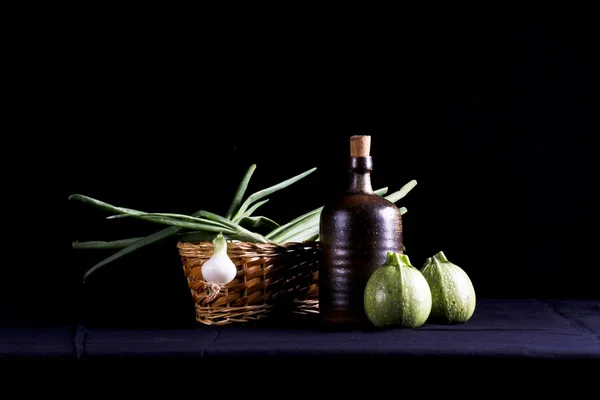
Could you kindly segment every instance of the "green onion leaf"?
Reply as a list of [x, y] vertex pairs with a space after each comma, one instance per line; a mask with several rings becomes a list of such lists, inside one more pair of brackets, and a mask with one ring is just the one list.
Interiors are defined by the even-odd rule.
[[252, 229], [259, 230], [259, 229], [272, 230], [278, 228], [279, 224], [271, 219], [263, 216], [255, 216], [253, 217], [243, 217], [238, 223], [242, 226], [248, 229]]
[[244, 213], [252, 203], [265, 197], [275, 192], [285, 188], [300, 180], [316, 170], [316, 168], [312, 168], [302, 173], [284, 181], [265, 189], [259, 191], [254, 193], [247, 198], [241, 206], [235, 215], [233, 220], [239, 219]]
[[100, 268], [125, 255], [133, 252], [143, 247], [156, 243], [174, 235], [182, 229], [178, 227], [169, 227], [148, 236], [142, 238], [96, 264], [92, 267], [84, 274], [83, 281], [84, 283], [90, 275]]
[[291, 228], [272, 238], [271, 241], [278, 243], [283, 243], [289, 241], [295, 241], [295, 236], [303, 232], [310, 231], [310, 232], [318, 234], [319, 230], [320, 220], [320, 214], [312, 214], [311, 216], [307, 217], [303, 220], [293, 225]]
[[209, 232], [226, 232], [233, 233], [236, 231], [229, 227], [212, 224], [185, 221], [173, 218], [156, 217], [140, 215], [132, 215], [132, 217], [160, 224], [175, 226], [188, 229], [201, 230]]
[[167, 220], [175, 219], [179, 219], [183, 221], [199, 223], [210, 225], [224, 229], [231, 229], [229, 226], [211, 219], [203, 218], [196, 217], [183, 214], [167, 213], [152, 213], [136, 212], [138, 213], [125, 214], [113, 215], [106, 218], [109, 219], [114, 219], [132, 217], [134, 218], [149, 219], [141, 217], [154, 217], [161, 218]]
[[319, 236], [319, 234], [318, 229], [307, 229], [306, 231], [298, 233], [292, 237], [286, 239], [284, 243], [297, 242], [314, 241], [318, 240]]
[[292, 228], [302, 221], [314, 215], [318, 215], [320, 218], [320, 213], [323, 208], [324, 207], [320, 207], [300, 216], [281, 226], [268, 233], [265, 237], [270, 240]]
[[238, 222], [245, 217], [249, 217], [261, 206], [269, 201], [269, 199], [266, 199], [256, 203], [252, 206], [246, 211], [242, 214], [238, 220], [234, 220], [234, 222]]
[[110, 212], [118, 214], [128, 214], [143, 213], [140, 211], [127, 208], [117, 207], [99, 200], [86, 196], [79, 194], [74, 194], [69, 196], [68, 200], [76, 200], [84, 203], [104, 210]]
[[384, 196], [388, 191], [388, 187], [383, 187], [385, 188], [378, 189], [374, 191], [375, 194], [380, 196]]
[[406, 184], [399, 190], [385, 197], [385, 198], [393, 203], [397, 202], [401, 199], [417, 185], [417, 181], [415, 180], [411, 180]]
[[141, 239], [142, 238], [128, 238], [130, 239], [125, 239], [110, 241], [97, 241], [75, 242], [72, 243], [72, 247], [75, 249], [97, 249], [101, 250], [108, 249], [119, 249], [124, 248], [132, 244]]
[[225, 216], [226, 219], [231, 219], [232, 217], [238, 209], [241, 203], [246, 190], [252, 175], [256, 168], [256, 164], [252, 164], [249, 168], [244, 176], [237, 189], [231, 204]]

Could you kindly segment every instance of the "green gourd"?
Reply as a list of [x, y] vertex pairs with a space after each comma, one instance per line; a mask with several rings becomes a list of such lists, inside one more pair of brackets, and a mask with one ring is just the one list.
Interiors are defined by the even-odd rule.
[[431, 292], [427, 282], [421, 272], [411, 264], [408, 255], [388, 251], [386, 261], [371, 276], [366, 284], [364, 296], [364, 307], [368, 318], [375, 327], [380, 328], [398, 327], [411, 328], [417, 328], [423, 325], [427, 320], [431, 310], [432, 302]]
[[440, 251], [432, 257], [428, 257], [421, 270], [421, 272], [427, 281], [430, 287], [432, 296], [432, 307], [430, 315], [431, 322], [450, 323], [463, 323], [469, 320], [473, 316], [476, 306], [476, 296], [473, 284], [466, 272], [458, 266], [448, 260], [442, 251]]

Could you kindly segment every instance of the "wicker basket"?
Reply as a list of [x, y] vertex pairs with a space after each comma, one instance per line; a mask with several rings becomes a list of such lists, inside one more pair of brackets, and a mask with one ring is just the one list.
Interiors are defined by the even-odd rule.
[[221, 325], [248, 322], [265, 318], [276, 310], [280, 309], [299, 314], [311, 314], [318, 313], [318, 242], [290, 243], [279, 245], [271, 243], [267, 244], [233, 241], [229, 241], [227, 247], [228, 255], [237, 267], [237, 277], [215, 296], [209, 296], [209, 288], [201, 273], [201, 267], [213, 254], [213, 246], [211, 242], [181, 242], [177, 244], [183, 267], [196, 309], [196, 321], [208, 325]]

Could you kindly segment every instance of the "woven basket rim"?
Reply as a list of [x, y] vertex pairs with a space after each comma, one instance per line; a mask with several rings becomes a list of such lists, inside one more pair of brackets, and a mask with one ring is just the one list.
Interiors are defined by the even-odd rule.
[[[230, 258], [276, 257], [280, 255], [286, 254], [300, 250], [309, 250], [316, 249], [320, 246], [317, 241], [297, 242], [289, 242], [281, 244], [272, 242], [268, 243], [259, 243], [239, 241], [227, 241], [227, 252]], [[203, 241], [201, 242], [178, 242], [177, 245], [181, 256], [189, 257], [208, 258], [213, 254], [213, 242]]]

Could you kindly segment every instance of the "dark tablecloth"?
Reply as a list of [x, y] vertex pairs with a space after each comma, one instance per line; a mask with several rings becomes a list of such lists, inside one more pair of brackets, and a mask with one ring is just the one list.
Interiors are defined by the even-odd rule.
[[239, 325], [209, 326], [198, 324], [188, 328], [171, 329], [157, 328], [90, 328], [85, 326], [57, 328], [13, 328], [0, 330], [0, 362], [34, 362], [38, 360], [75, 360], [78, 366], [136, 366], [182, 365], [186, 361], [192, 361], [200, 371], [203, 365], [241, 365], [266, 361], [272, 366], [285, 361], [306, 359], [315, 366], [324, 365], [333, 360], [351, 363], [359, 359], [361, 363], [387, 359], [396, 360], [435, 359], [439, 361], [450, 360], [543, 360], [600, 361], [600, 300], [501, 300], [485, 299], [478, 302], [475, 314], [467, 323], [453, 325], [427, 324], [417, 329], [354, 330], [337, 331], [325, 329], [317, 324], [309, 317], [301, 317], [291, 324], [279, 325], [273, 321]]
[[76, 350], [75, 339], [76, 328], [68, 326], [62, 327], [51, 326], [53, 327], [42, 326], [28, 327], [13, 326], [6, 328], [0, 328], [0, 367], [9, 370], [19, 367], [24, 367], [28, 369], [37, 368], [50, 370], [57, 367], [72, 367], [77, 365], [79, 358]]

